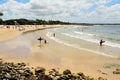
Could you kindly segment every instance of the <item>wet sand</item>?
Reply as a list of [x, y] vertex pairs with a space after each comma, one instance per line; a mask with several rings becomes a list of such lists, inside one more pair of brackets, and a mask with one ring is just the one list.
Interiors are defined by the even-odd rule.
[[[43, 44], [42, 47], [38, 47], [38, 44], [35, 44], [30, 60], [31, 60], [30, 62], [34, 61], [33, 62], [34, 66], [36, 65], [36, 66], [40, 64], [38, 63], [42, 63], [41, 65], [45, 67], [47, 67], [47, 69], [52, 68], [57, 68], [57, 67], [61, 69], [62, 72], [65, 69], [69, 69], [73, 71], [74, 72], [81, 72], [85, 73], [85, 74], [96, 78], [100, 76], [101, 76], [108, 79], [109, 80], [118, 80], [120, 77], [119, 75], [114, 75], [113, 72], [117, 67], [114, 67], [116, 66], [115, 65], [120, 63], [120, 60], [112, 58], [99, 55], [86, 51], [82, 50], [79, 50], [75, 48], [67, 46], [64, 45], [56, 42], [52, 40], [51, 40], [45, 36], [45, 35], [47, 31], [41, 31], [41, 36], [45, 37], [48, 41], [48, 44]], [[108, 66], [111, 68], [103, 68], [107, 66]], [[114, 65], [114, 66], [109, 65], [111, 64]], [[37, 63], [34, 63], [35, 62]], [[120, 68], [120, 65], [119, 67]]]
[[[119, 80], [120, 78], [120, 76], [116, 74], [113, 74], [113, 72], [116, 68], [120, 68], [120, 66], [115, 66], [118, 64], [120, 64], [120, 60], [118, 59], [107, 57], [99, 55], [86, 51], [82, 50], [78, 50], [78, 49], [61, 44], [49, 39], [50, 38], [46, 37], [47, 30], [41, 30], [39, 36], [40, 36], [46, 39], [49, 42], [46, 44], [45, 45], [43, 41], [40, 47], [40, 45], [39, 41], [32, 41], [32, 44], [30, 48], [30, 55], [25, 58], [20, 57], [24, 54], [22, 54], [18, 56], [16, 56], [13, 54], [6, 53], [0, 54], [1, 58], [3, 58], [3, 60], [7, 61], [20, 62], [24, 62], [29, 63], [29, 66], [41, 66], [47, 68], [48, 70], [54, 68], [60, 68], [60, 71], [62, 71], [66, 69], [70, 69], [73, 72], [82, 72], [92, 77], [97, 78], [100, 76], [108, 79], [109, 80]], [[18, 30], [19, 35], [21, 34], [20, 30], [19, 32]], [[3, 51], [1, 50], [0, 50], [1, 53]], [[34, 33], [37, 35], [39, 34]], [[15, 35], [18, 36], [18, 34]], [[29, 32], [28, 35], [29, 37]], [[11, 35], [13, 38], [12, 34]]]

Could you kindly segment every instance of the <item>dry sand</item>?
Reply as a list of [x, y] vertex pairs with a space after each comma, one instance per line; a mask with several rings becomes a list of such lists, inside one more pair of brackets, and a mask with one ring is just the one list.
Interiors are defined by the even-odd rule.
[[[16, 59], [12, 57], [15, 55], [11, 55], [8, 53], [0, 54], [0, 57], [4, 59], [6, 61], [22, 62], [25, 61], [27, 63], [29, 63], [29, 66], [40, 66], [44, 67], [48, 69], [56, 68], [60, 68], [60, 71], [63, 71], [65, 69], [69, 69], [73, 72], [82, 72], [92, 77], [97, 78], [100, 76], [108, 79], [109, 80], [118, 80], [120, 79], [120, 75], [114, 74], [113, 75], [113, 71], [117, 68], [116, 64], [120, 63], [120, 60], [112, 58], [99, 55], [97, 55], [97, 54], [82, 50], [79, 50], [75, 48], [67, 46], [64, 45], [56, 42], [52, 40], [51, 40], [45, 36], [46, 34], [46, 30], [42, 30], [40, 36], [44, 37], [48, 42], [47, 44], [43, 44], [42, 42], [42, 47], [39, 47], [37, 43], [34, 44], [32, 48], [32, 51], [29, 57], [30, 58], [22, 59]], [[2, 35], [0, 35], [0, 41], [2, 41], [12, 39], [19, 35], [23, 32], [31, 30], [47, 28], [52, 27], [59, 27], [57, 26], [50, 26], [50, 25], [45, 27], [41, 26], [31, 26], [27, 25], [30, 27], [26, 27], [24, 31], [19, 31], [19, 29], [14, 30], [10, 29], [2, 29], [0, 30], [0, 34], [4, 34]], [[109, 67], [110, 68], [105, 68], [105, 67]], [[112, 63], [112, 67], [111, 65]]]
[[46, 26], [42, 25], [35, 25], [37, 26], [31, 25], [21, 25], [21, 28], [17, 28], [19, 27], [15, 28], [15, 26], [11, 25], [10, 24], [8, 29], [7, 26], [8, 25], [0, 25], [0, 42], [3, 41], [9, 40], [14, 38], [24, 32], [29, 31], [41, 29], [49, 28], [60, 27], [60, 25], [44, 25]]

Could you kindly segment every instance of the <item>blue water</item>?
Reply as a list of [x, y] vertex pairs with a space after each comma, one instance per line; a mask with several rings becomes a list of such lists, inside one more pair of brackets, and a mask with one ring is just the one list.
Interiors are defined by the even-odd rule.
[[[55, 38], [62, 41], [63, 42], [73, 46], [74, 47], [75, 47], [88, 50], [94, 52], [98, 52], [100, 55], [100, 51], [102, 55], [110, 56], [120, 58], [120, 25], [96, 25], [94, 26], [80, 26], [66, 27], [54, 29], [49, 30], [49, 32], [54, 33], [52, 32], [56, 33], [57, 36]], [[99, 42], [101, 39], [105, 41], [105, 42], [102, 47], [99, 46]]]

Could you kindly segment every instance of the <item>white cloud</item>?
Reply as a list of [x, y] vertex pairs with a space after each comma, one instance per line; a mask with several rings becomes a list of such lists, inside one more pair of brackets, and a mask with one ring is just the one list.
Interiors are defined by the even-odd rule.
[[103, 5], [107, 4], [113, 0], [99, 0], [95, 3], [98, 5]]
[[[7, 3], [0, 5], [0, 10], [4, 12], [4, 16], [3, 17], [4, 19], [17, 18], [24, 18], [33, 19], [40, 18], [50, 20], [48, 19], [61, 20], [67, 21], [80, 22], [100, 22], [98, 21], [104, 22], [108, 22], [108, 20], [106, 19], [110, 18], [115, 21], [114, 18], [120, 18], [120, 4], [113, 5], [109, 7], [105, 6], [107, 4], [111, 2], [113, 0], [30, 0], [30, 2], [25, 4], [17, 2], [14, 0], [9, 0]], [[94, 8], [94, 10], [90, 11], [89, 8], [90, 10], [93, 6]], [[11, 10], [12, 14], [12, 15], [9, 13]], [[109, 22], [111, 21], [110, 19]]]
[[120, 4], [115, 4], [117, 5], [114, 5], [110, 7], [103, 6], [99, 6], [96, 10], [88, 14], [89, 19], [90, 18], [94, 18], [99, 19], [97, 21], [99, 21], [100, 18], [101, 20], [102, 18], [103, 22], [106, 22], [110, 20], [111, 21], [116, 22], [120, 22], [117, 20], [120, 20]]

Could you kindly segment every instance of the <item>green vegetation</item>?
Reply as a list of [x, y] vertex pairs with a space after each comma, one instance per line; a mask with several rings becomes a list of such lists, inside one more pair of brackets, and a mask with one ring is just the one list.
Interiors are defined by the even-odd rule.
[[[0, 17], [0, 24], [4, 23], [3, 22], [3, 21]], [[3, 16], [3, 14], [4, 13], [0, 12], [0, 16]]]
[[[33, 20], [23, 19], [25, 18], [17, 19], [3, 20], [0, 18], [0, 25], [15, 25], [15, 21], [16, 23], [17, 21], [18, 25], [55, 25], [59, 24], [64, 25], [85, 25], [89, 26], [96, 25], [120, 25], [120, 24], [116, 24], [110, 23], [112, 24], [102, 23], [76, 23], [66, 22], [60, 21], [56, 20], [58, 21], [52, 20], [47, 21], [45, 20], [39, 19]], [[3, 16], [2, 12], [1, 14], [0, 12], [0, 16]]]
[[0, 16], [3, 16], [3, 14], [4, 13], [0, 12]]
[[39, 19], [34, 20], [30, 20], [21, 18], [22, 19], [16, 19], [4, 20], [4, 22], [1, 18], [0, 20], [0, 24], [9, 25], [15, 25], [15, 21], [16, 22], [20, 25], [48, 25], [61, 24], [71, 24], [73, 23], [59, 21], [55, 21], [51, 20], [47, 21]]
[[3, 22], [2, 18], [1, 20], [0, 18], [0, 24], [4, 23]]
[[[92, 25], [94, 24], [82, 23], [73, 23], [60, 21], [56, 20], [58, 21], [50, 20], [48, 21], [40, 19], [32, 20], [30, 20], [22, 18], [20, 19], [16, 19], [4, 20], [0, 19], [0, 25], [15, 25], [15, 21], [16, 22], [20, 25], [55, 25], [59, 24], [64, 25]], [[1, 16], [2, 16], [1, 12], [0, 15]]]

